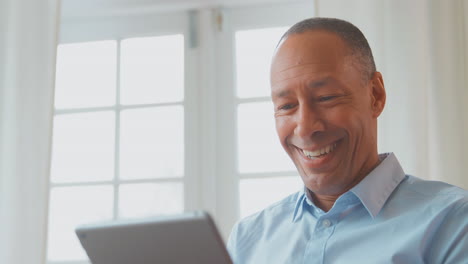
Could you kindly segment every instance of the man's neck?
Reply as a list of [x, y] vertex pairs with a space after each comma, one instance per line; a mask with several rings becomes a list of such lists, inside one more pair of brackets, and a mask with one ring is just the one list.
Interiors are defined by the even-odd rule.
[[332, 208], [338, 198], [344, 193], [348, 191], [356, 185], [366, 177], [374, 168], [378, 166], [381, 162], [380, 158], [377, 155], [377, 159], [373, 166], [372, 166], [368, 169], [362, 173], [359, 173], [364, 176], [358, 178], [357, 181], [352, 184], [343, 190], [341, 193], [337, 194], [321, 194], [315, 193], [308, 189], [308, 193], [309, 193], [311, 199], [315, 205], [324, 211], [327, 212]]
[[316, 194], [312, 192], [309, 189], [309, 193], [315, 206], [316, 206], [326, 212], [327, 212], [332, 208], [339, 196], [333, 195], [322, 195]]

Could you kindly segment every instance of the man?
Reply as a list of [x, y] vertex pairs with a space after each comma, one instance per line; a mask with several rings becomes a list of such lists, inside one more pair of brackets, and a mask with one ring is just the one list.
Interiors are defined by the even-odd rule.
[[393, 153], [377, 155], [377, 119], [384, 108], [386, 97], [382, 74], [376, 71], [371, 49], [361, 31], [350, 23], [338, 19], [322, 18], [313, 18], [298, 23], [286, 32], [280, 41], [273, 58], [271, 69], [271, 92], [275, 110], [276, 129], [283, 147], [294, 162], [305, 185], [304, 191], [294, 194], [256, 214], [241, 220], [233, 229], [228, 244], [229, 251], [236, 264], [284, 263], [468, 263], [468, 193], [462, 189], [439, 182], [425, 181], [405, 174]]

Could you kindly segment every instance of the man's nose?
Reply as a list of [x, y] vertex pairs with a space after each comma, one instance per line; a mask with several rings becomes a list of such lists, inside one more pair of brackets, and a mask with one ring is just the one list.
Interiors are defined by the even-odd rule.
[[305, 104], [300, 106], [299, 110], [297, 113], [296, 120], [295, 135], [301, 138], [310, 138], [314, 136], [319, 134], [325, 130], [324, 120], [319, 111], [318, 111], [311, 106]]

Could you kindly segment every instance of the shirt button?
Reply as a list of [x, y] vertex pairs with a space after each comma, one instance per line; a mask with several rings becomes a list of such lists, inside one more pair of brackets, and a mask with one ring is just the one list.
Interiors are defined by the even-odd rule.
[[329, 219], [324, 219], [322, 222], [322, 226], [328, 228], [326, 227], [330, 227], [332, 223], [331, 222]]

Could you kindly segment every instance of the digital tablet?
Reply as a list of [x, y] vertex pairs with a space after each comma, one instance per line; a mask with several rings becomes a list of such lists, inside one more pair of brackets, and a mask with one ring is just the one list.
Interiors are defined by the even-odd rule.
[[196, 264], [233, 264], [219, 233], [210, 216], [204, 212], [193, 212], [170, 216], [149, 218], [138, 220], [121, 220], [96, 224], [84, 225], [76, 228], [76, 233], [82, 245], [93, 264], [185, 264], [189, 263]]

